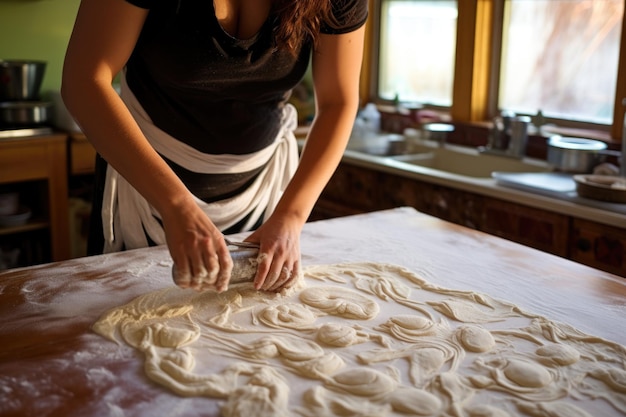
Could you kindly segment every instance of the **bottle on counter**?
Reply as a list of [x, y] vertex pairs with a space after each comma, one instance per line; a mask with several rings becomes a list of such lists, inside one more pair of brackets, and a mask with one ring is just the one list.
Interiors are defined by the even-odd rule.
[[381, 123], [381, 115], [374, 103], [368, 103], [357, 115], [353, 127], [348, 147], [352, 149], [366, 151], [370, 153], [382, 153], [386, 152], [387, 142], [380, 139]]
[[364, 123], [365, 128], [368, 132], [379, 133], [381, 125], [381, 115], [379, 111], [374, 103], [368, 103], [361, 111], [358, 117], [362, 119]]

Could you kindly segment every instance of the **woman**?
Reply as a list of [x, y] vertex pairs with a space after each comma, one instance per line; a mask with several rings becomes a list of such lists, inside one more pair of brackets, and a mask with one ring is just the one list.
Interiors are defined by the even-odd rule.
[[[82, 0], [66, 55], [61, 92], [66, 105], [101, 157], [96, 182], [104, 184], [94, 204], [97, 217], [102, 220], [103, 250], [107, 252], [166, 243], [174, 262], [176, 284], [183, 288], [226, 290], [233, 265], [223, 233], [254, 230], [246, 240], [259, 244], [259, 263], [254, 285], [260, 290], [279, 291], [294, 284], [300, 273], [300, 232], [316, 201], [337, 166], [346, 145], [358, 107], [358, 87], [368, 0]], [[316, 102], [316, 114], [299, 161], [293, 132], [295, 116], [292, 106], [285, 104], [291, 90], [302, 78], [311, 58]], [[113, 79], [120, 74], [121, 95], [112, 86]]]

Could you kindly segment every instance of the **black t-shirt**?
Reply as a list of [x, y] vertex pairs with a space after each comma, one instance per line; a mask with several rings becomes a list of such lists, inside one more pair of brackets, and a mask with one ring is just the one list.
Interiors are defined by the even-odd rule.
[[[242, 154], [258, 151], [271, 143], [278, 132], [283, 107], [290, 94], [291, 89], [301, 81], [308, 67], [312, 46], [310, 41], [304, 41], [295, 57], [287, 51], [275, 50], [272, 38], [274, 19], [270, 16], [255, 37], [247, 40], [237, 40], [224, 31], [216, 18], [212, 1], [184, 0], [126, 0], [137, 6], [151, 9], [135, 49], [127, 64], [127, 79], [129, 86], [155, 124], [169, 134], [202, 152], [214, 154]], [[367, 17], [367, 0], [333, 0], [334, 22], [322, 24], [322, 33], [338, 34], [352, 31], [364, 24]]]

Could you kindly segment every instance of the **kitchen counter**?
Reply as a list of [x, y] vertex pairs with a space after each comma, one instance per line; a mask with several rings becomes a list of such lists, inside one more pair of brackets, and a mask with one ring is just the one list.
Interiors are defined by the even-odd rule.
[[[29, 415], [95, 416], [110, 415], [174, 415], [179, 416], [206, 415], [216, 402], [206, 398], [181, 398], [148, 380], [143, 374], [141, 355], [128, 346], [117, 345], [93, 333], [90, 327], [105, 311], [128, 302], [141, 294], [171, 286], [171, 260], [165, 247], [156, 247], [13, 270], [0, 274], [0, 415], [24, 416]], [[582, 331], [624, 345], [623, 321], [626, 316], [626, 281], [618, 277], [502, 239], [443, 221], [407, 207], [305, 224], [302, 236], [303, 266], [352, 262], [372, 262], [396, 264], [409, 269], [431, 283], [453, 289], [476, 291], [517, 304], [521, 308], [574, 326]]]
[[545, 210], [621, 228], [626, 228], [626, 204], [611, 203], [591, 200], [578, 197], [575, 192], [567, 193], [557, 197], [544, 193], [533, 192], [500, 184], [493, 178], [481, 178], [459, 175], [425, 167], [404, 163], [398, 159], [374, 155], [347, 149], [344, 154], [342, 162], [362, 167], [423, 181], [434, 184], [457, 189]]

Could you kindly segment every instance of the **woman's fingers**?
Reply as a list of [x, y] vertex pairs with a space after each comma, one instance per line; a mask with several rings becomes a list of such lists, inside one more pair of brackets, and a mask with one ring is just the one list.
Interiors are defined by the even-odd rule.
[[219, 265], [219, 269], [217, 272], [215, 285], [217, 292], [222, 292], [228, 289], [228, 283], [229, 283], [233, 268], [233, 263], [232, 258], [228, 249], [225, 243], [218, 252]]
[[173, 276], [175, 284], [183, 288], [191, 288], [200, 291], [211, 289], [221, 292], [227, 289], [233, 266], [233, 262], [228, 249], [221, 236], [219, 241], [214, 242], [207, 238], [190, 246], [192, 249], [181, 251], [185, 254], [177, 256], [180, 261], [174, 261]]
[[176, 285], [182, 288], [189, 288], [191, 285], [191, 274], [188, 267], [185, 262], [184, 268], [180, 263], [174, 263], [172, 270], [173, 280]]
[[[200, 290], [205, 280], [210, 276], [211, 266], [210, 264], [205, 265], [203, 250], [206, 246], [210, 246], [208, 239], [202, 239], [196, 250], [192, 250], [187, 253], [188, 258], [191, 265], [191, 282], [190, 287], [196, 290]], [[193, 249], [196, 245], [192, 245]]]
[[286, 264], [283, 267], [278, 279], [269, 289], [269, 291], [276, 292], [280, 291], [284, 289], [290, 288], [297, 282], [301, 275], [300, 264], [297, 260], [291, 267], [287, 267]]
[[283, 288], [290, 288], [294, 286], [300, 278], [302, 274], [299, 261], [297, 261], [294, 265], [290, 272], [289, 276], [286, 276], [286, 280], [282, 284], [281, 288], [276, 289], [279, 290]]
[[273, 292], [277, 292], [285, 288], [289, 288], [296, 283], [300, 275], [299, 261], [292, 263], [283, 257], [270, 255], [266, 253], [262, 253], [258, 259], [258, 268], [254, 283], [256, 289]]
[[283, 267], [280, 274], [277, 280], [272, 284], [274, 285], [269, 286], [268, 291], [275, 292], [279, 291], [284, 288], [286, 283], [289, 282], [294, 274], [293, 269], [283, 265]]
[[210, 285], [214, 286], [217, 281], [218, 276], [220, 268], [220, 262], [218, 254], [213, 250], [205, 248], [203, 252], [202, 263], [202, 267], [206, 269], [207, 273], [203, 278], [203, 283], [206, 285]]
[[283, 267], [281, 262], [272, 262], [269, 273], [267, 275], [261, 287], [261, 289], [265, 291], [269, 291], [273, 288], [279, 283], [281, 279], [281, 275], [288, 273], [288, 268]]

